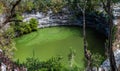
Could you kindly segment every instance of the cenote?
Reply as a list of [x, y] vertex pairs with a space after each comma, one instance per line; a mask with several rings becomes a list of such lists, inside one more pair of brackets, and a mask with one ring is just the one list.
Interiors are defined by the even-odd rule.
[[[78, 27], [66, 27], [60, 26], [62, 27], [52, 27], [41, 29], [37, 30], [39, 31], [33, 32], [31, 33], [15, 39], [16, 43], [17, 50], [15, 51], [14, 56], [14, 60], [20, 59], [18, 60], [21, 62], [23, 62], [27, 59], [25, 58], [31, 57], [33, 56], [33, 52], [34, 50], [35, 57], [39, 59], [41, 61], [45, 61], [51, 58], [51, 57], [62, 56], [63, 58], [63, 60], [62, 61], [65, 66], [68, 66], [69, 62], [68, 59], [68, 55], [70, 52], [70, 48], [72, 48], [75, 52], [75, 57], [74, 64], [82, 68], [84, 68], [85, 64], [84, 54], [83, 47], [83, 43], [82, 28]], [[92, 53], [98, 53], [102, 55], [104, 55], [104, 47], [105, 37], [93, 29], [87, 28], [87, 33], [88, 49], [91, 50]]]

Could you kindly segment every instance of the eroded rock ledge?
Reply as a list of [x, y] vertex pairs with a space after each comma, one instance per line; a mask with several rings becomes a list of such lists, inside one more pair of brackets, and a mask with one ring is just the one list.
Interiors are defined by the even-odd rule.
[[[54, 14], [53, 15], [52, 11], [48, 11], [48, 13], [46, 14], [42, 12], [30, 13], [32, 14], [25, 13], [23, 14], [24, 20], [22, 21], [26, 22], [24, 21], [28, 21], [32, 18], [33, 18], [37, 19], [39, 23], [38, 28], [42, 28], [54, 26], [81, 26], [82, 28], [82, 15], [80, 14], [76, 17], [75, 18], [73, 13], [63, 11], [62, 13]], [[98, 13], [88, 13], [90, 14], [86, 14], [86, 26], [92, 28], [93, 28], [99, 32], [107, 36], [108, 34], [108, 25], [106, 24], [105, 17], [102, 13], [98, 15], [96, 14]]]

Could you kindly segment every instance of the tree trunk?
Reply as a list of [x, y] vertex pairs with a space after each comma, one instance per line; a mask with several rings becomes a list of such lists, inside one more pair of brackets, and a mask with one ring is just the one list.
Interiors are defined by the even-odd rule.
[[0, 24], [0, 29], [2, 29], [6, 24], [7, 26], [8, 22], [15, 21], [10, 19], [14, 19], [13, 18], [15, 14], [15, 10], [16, 6], [23, 0], [15, 0], [17, 1], [13, 4], [11, 4], [12, 8], [9, 9], [9, 8], [6, 7], [8, 7], [6, 2], [5, 4], [4, 1], [0, 0], [1, 4], [2, 2], [6, 8], [7, 11], [8, 8], [7, 15], [8, 13], [9, 15], [5, 17], [3, 22], [0, 22], [1, 26]]
[[92, 53], [88, 52], [87, 48], [87, 44], [86, 33], [86, 25], [85, 20], [86, 22], [85, 17], [85, 9], [84, 7], [83, 14], [83, 35], [84, 47], [84, 51], [85, 57], [87, 60], [87, 66], [86, 71], [92, 71], [91, 62], [91, 54]]
[[109, 32], [110, 30], [108, 37], [109, 41], [108, 44], [109, 42], [108, 48], [109, 46], [109, 57], [111, 69], [111, 71], [117, 71], [117, 68], [114, 55], [112, 48], [112, 36], [113, 38], [112, 33], [113, 23], [113, 19], [111, 18], [113, 18], [111, 6], [111, 0], [107, 0], [108, 1], [107, 4], [108, 9], [107, 7], [108, 11], [109, 18], [108, 22], [109, 26]]
[[101, 1], [103, 5], [103, 7], [105, 11], [108, 15], [109, 16], [108, 21], [109, 28], [108, 41], [108, 47], [109, 53], [108, 52], [109, 56], [110, 63], [111, 71], [118, 71], [117, 68], [114, 55], [112, 47], [112, 40], [113, 42], [112, 37], [113, 37], [112, 35], [113, 21], [112, 17], [113, 19], [113, 17], [111, 3], [112, 5], [112, 0], [106, 0], [106, 4], [104, 1], [105, 0], [101, 0]]

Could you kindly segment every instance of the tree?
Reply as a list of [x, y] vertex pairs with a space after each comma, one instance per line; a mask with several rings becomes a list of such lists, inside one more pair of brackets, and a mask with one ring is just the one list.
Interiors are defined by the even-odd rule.
[[87, 0], [83, 0], [83, 3], [82, 1], [83, 4], [80, 4], [83, 6], [79, 6], [79, 3], [77, 3], [78, 8], [82, 11], [83, 17], [83, 34], [84, 48], [84, 53], [87, 60], [87, 71], [92, 71], [91, 64], [91, 54], [89, 50], [88, 52], [87, 45], [86, 32], [86, 21], [85, 23], [86, 19], [85, 21], [86, 8]]
[[113, 42], [112, 37], [113, 39], [112, 32], [113, 24], [113, 20], [112, 7], [111, 8], [112, 4], [112, 0], [101, 0], [103, 7], [103, 8], [107, 14], [108, 16], [108, 20], [109, 30], [108, 41], [109, 55], [110, 65], [111, 67], [111, 71], [117, 71], [117, 68], [114, 55], [112, 48], [112, 40]]
[[14, 19], [13, 19], [15, 14], [15, 10], [16, 6], [20, 3], [21, 0], [14, 1], [10, 0], [0, 0], [0, 2], [4, 8], [3, 10], [5, 11], [1, 14], [4, 14], [3, 18], [2, 16], [3, 19], [0, 23], [0, 48], [4, 51], [5, 55], [9, 56], [11, 59], [11, 57], [13, 54], [14, 53], [10, 53], [15, 49], [15, 44], [13, 40], [14, 34], [13, 29], [10, 27], [9, 22], [16, 21], [18, 20]]
[[5, 14], [4, 12], [5, 16], [5, 17], [1, 23], [0, 21], [1, 26], [0, 24], [0, 29], [1, 29], [7, 24], [9, 23], [7, 22], [16, 21], [14, 20], [13, 20], [15, 13], [15, 9], [17, 5], [21, 2], [21, 0], [13, 1], [10, 0], [11, 2], [10, 3], [8, 2], [9, 0], [1, 0], [0, 1], [3, 5], [4, 8], [5, 6], [5, 12], [4, 10]]
[[13, 28], [8, 28], [8, 29], [2, 32], [0, 32], [0, 49], [2, 49], [6, 56], [9, 56], [7, 57], [12, 58], [13, 53], [12, 53], [15, 49], [16, 51], [15, 44], [15, 43], [13, 39], [14, 37], [14, 33]]

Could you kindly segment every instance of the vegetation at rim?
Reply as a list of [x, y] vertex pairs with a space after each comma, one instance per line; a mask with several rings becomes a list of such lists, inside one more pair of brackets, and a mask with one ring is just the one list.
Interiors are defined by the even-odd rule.
[[1, 30], [0, 33], [0, 49], [2, 49], [6, 56], [9, 56], [7, 57], [12, 58], [14, 50], [16, 50], [16, 48], [14, 40], [13, 41], [14, 35], [14, 31], [12, 27], [9, 28], [3, 32]]
[[61, 62], [62, 58], [60, 57], [54, 57], [46, 61], [38, 61], [40, 60], [34, 57], [30, 57], [32, 58], [27, 58], [25, 63], [20, 63], [19, 60], [15, 63], [19, 66], [23, 65], [27, 67], [28, 69], [28, 71], [83, 71], [84, 69], [85, 68], [82, 69], [76, 66], [75, 66], [68, 68], [64, 67], [64, 66]]
[[[105, 11], [109, 17], [108, 18], [108, 22], [110, 30], [109, 39], [109, 46], [108, 46], [110, 51], [109, 55], [110, 54], [109, 58], [110, 56], [110, 61], [111, 69], [114, 70], [116, 69], [114, 57], [112, 49], [112, 27], [113, 23], [112, 18], [113, 18], [112, 16], [111, 7], [111, 3], [112, 3], [116, 0], [112, 1], [114, 0], [99, 0], [101, 1], [96, 0], [94, 1], [96, 1], [95, 3], [93, 1], [91, 0], [89, 2], [89, 4], [87, 4], [87, 7], [91, 7], [86, 9], [88, 9], [88, 11], [92, 11], [94, 9], [92, 8], [96, 6], [94, 5], [95, 4], [99, 4], [97, 3], [101, 4], [98, 2], [102, 2], [102, 4], [104, 8]], [[5, 19], [6, 20], [2, 22], [0, 26], [0, 29], [2, 28], [7, 24], [8, 22], [13, 21], [13, 17], [15, 16], [15, 10], [19, 10], [16, 12], [20, 11], [19, 6], [17, 6], [18, 4], [19, 4], [21, 0], [15, 1], [17, 2], [13, 2], [10, 0], [0, 0], [0, 2], [4, 3], [3, 4], [3, 7], [5, 7], [5, 11], [4, 11], [6, 16], [4, 17]], [[64, 7], [64, 5], [68, 5], [69, 2], [72, 2], [72, 4], [70, 4], [70, 9], [74, 4], [74, 8], [71, 9], [76, 9], [77, 5], [76, 7], [76, 3], [80, 0], [67, 0], [67, 2], [63, 1], [65, 0], [62, 1], [66, 4], [63, 4], [59, 2], [59, 4], [57, 4], [55, 3], [59, 1], [57, 0], [51, 0], [53, 1], [49, 0], [52, 2], [47, 2], [46, 0], [41, 2], [40, 2], [42, 6], [41, 5], [39, 9], [38, 7], [39, 10], [41, 7], [44, 9], [44, 11], [50, 10], [48, 9], [52, 9], [54, 12], [58, 12], [60, 8]], [[10, 47], [14, 47], [9, 44], [12, 44], [10, 43], [14, 41], [10, 40], [13, 38], [11, 37], [10, 37], [7, 35], [3, 35], [3, 31], [5, 31], [4, 32], [4, 34], [6, 30], [5, 30], [2, 29], [2, 33], [1, 30], [0, 31], [1, 35], [0, 39], [3, 41], [0, 41], [1, 45], [0, 47], [5, 51], [9, 51], [7, 50], [12, 48]], [[31, 3], [35, 1], [34, 0], [32, 0], [32, 2], [25, 5], [28, 5], [28, 7], [26, 6], [28, 9], [29, 10], [25, 9], [26, 10], [21, 12], [29, 11], [33, 10], [35, 8], [33, 4]], [[7, 44], [7, 48], [4, 49], [4, 46], [5, 48]], [[6, 43], [5, 42], [5, 41], [10, 41]], [[48, 4], [45, 5], [44, 2]], [[54, 5], [59, 5], [55, 7]], [[17, 9], [15, 9], [16, 5], [17, 7]], [[92, 5], [92, 1], [94, 3], [94, 4], [93, 3]], [[54, 4], [49, 4], [52, 3]], [[36, 5], [38, 5], [37, 3]]]
[[[21, 36], [24, 34], [27, 34], [33, 31], [37, 31], [38, 29], [38, 21], [36, 19], [32, 18], [31, 18], [29, 22], [15, 22], [11, 23], [11, 25], [14, 29], [15, 35], [16, 37]], [[15, 18], [21, 20], [23, 20], [23, 17], [18, 14], [17, 13]]]

